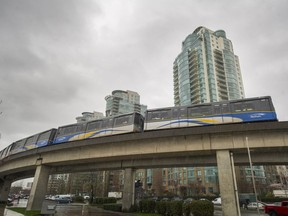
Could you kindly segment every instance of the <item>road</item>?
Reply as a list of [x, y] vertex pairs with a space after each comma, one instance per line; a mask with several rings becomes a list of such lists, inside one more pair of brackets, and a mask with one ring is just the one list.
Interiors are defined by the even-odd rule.
[[[85, 204], [77, 204], [71, 203], [73, 204], [57, 204], [56, 208], [56, 212], [54, 216], [96, 216], [94, 215], [101, 216], [135, 216], [135, 214], [131, 213], [123, 213], [107, 211]], [[268, 216], [269, 215], [263, 213], [263, 209], [262, 212], [261, 210], [259, 215], [258, 214], [256, 210], [251, 210], [241, 209], [241, 216]], [[13, 206], [16, 207], [26, 207], [27, 203], [27, 200], [21, 199], [19, 203], [16, 202], [18, 201], [14, 201]], [[221, 206], [215, 206], [214, 216], [222, 216]]]

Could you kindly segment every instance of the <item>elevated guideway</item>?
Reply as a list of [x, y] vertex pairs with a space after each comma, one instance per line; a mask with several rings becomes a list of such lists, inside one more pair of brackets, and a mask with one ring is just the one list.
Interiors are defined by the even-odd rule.
[[[17, 179], [30, 176], [35, 176], [33, 187], [37, 187], [37, 178], [44, 182], [48, 181], [49, 174], [58, 173], [66, 173], [99, 170], [120, 169], [125, 170], [125, 186], [123, 195], [128, 194], [133, 194], [133, 175], [135, 169], [143, 168], [166, 167], [197, 166], [218, 166], [220, 190], [223, 202], [223, 215], [237, 215], [235, 208], [235, 199], [232, 168], [233, 165], [243, 165], [248, 164], [247, 144], [246, 140], [248, 139], [253, 164], [288, 164], [288, 122], [259, 122], [195, 127], [170, 129], [118, 135], [78, 141], [49, 146], [13, 155], [1, 161], [0, 174], [3, 183]], [[123, 205], [128, 208], [134, 203], [132, 197], [127, 195], [124, 199]], [[29, 199], [28, 208], [35, 209], [39, 208], [32, 199]], [[41, 198], [36, 189], [31, 197]], [[230, 163], [234, 160], [234, 164]]]

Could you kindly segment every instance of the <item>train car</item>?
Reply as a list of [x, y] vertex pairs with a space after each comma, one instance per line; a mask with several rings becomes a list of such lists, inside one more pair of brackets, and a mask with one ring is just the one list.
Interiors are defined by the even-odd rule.
[[27, 138], [26, 142], [24, 146], [24, 150], [28, 150], [41, 147], [46, 146], [52, 143], [53, 141], [57, 130], [53, 128], [53, 129], [48, 130], [32, 136]]
[[271, 98], [272, 97], [266, 96], [264, 97], [252, 98], [219, 102], [200, 104], [196, 105], [173, 107], [149, 110], [146, 111], [146, 116], [144, 130], [149, 130], [164, 129], [178, 127], [183, 127], [198, 126], [219, 124], [236, 123], [243, 122], [266, 121], [277, 121], [277, 117], [275, 111]]
[[10, 149], [12, 148], [12, 144], [10, 144], [10, 145], [3, 149], [1, 152], [0, 158], [1, 160], [9, 155]]
[[42, 147], [48, 145], [53, 141], [56, 131], [56, 129], [51, 129], [34, 135], [17, 141], [8, 146], [6, 152], [1, 155], [1, 158], [7, 157], [9, 155], [16, 154], [16, 153], [36, 148]]
[[15, 154], [19, 152], [25, 151], [24, 145], [25, 145], [27, 138], [26, 138], [19, 140], [13, 143], [11, 148], [8, 154], [8, 155]]
[[74, 123], [76, 124], [72, 124], [68, 125], [59, 127], [56, 133], [54, 141], [53, 140], [52, 144], [58, 144], [60, 143], [72, 141], [85, 138], [85, 132], [87, 123]]
[[138, 113], [129, 113], [120, 115], [91, 121], [83, 123], [79, 123], [70, 125], [63, 126], [58, 128], [53, 144], [57, 144], [76, 140], [92, 138], [103, 136], [115, 135], [116, 134], [134, 132], [139, 132], [143, 130], [144, 119], [142, 115]]

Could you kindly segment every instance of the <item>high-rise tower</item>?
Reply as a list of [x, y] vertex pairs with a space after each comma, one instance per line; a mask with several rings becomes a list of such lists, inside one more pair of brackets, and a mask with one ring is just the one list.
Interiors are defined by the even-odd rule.
[[143, 116], [146, 110], [147, 110], [147, 106], [145, 105], [140, 104], [140, 95], [136, 92], [128, 90], [126, 91], [118, 90], [114, 90], [111, 95], [109, 95], [105, 97], [106, 103], [106, 116], [111, 116], [128, 113], [131, 112], [140, 112]]
[[[234, 53], [232, 43], [226, 36], [225, 31], [219, 30], [214, 32], [202, 26], [199, 27], [182, 42], [182, 50], [173, 63], [174, 101], [175, 106], [197, 104], [227, 100], [239, 99], [244, 98], [244, 91], [239, 61], [238, 57]], [[187, 172], [187, 178], [179, 181], [179, 185], [185, 185], [185, 180], [187, 185], [194, 185], [195, 188], [187, 187], [187, 194], [212, 193], [219, 193], [218, 180], [218, 172], [217, 167], [189, 167], [184, 170]], [[180, 168], [172, 170], [173, 175], [180, 176], [183, 169]]]
[[175, 60], [173, 66], [174, 94], [174, 102], [175, 106], [195, 104], [244, 98], [244, 91], [240, 67], [238, 58], [234, 53], [232, 43], [228, 38], [227, 40], [225, 31], [219, 30], [214, 32], [204, 27], [198, 27], [192, 34], [188, 35], [182, 43], [182, 50]]

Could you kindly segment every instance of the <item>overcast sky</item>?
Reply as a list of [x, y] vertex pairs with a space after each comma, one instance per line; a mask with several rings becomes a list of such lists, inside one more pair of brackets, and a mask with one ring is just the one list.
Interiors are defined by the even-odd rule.
[[214, 31], [221, 29], [225, 30], [228, 39], [232, 41], [235, 54], [239, 56], [246, 97], [271, 95], [280, 121], [288, 121], [288, 102], [287, 94], [288, 76], [288, 0], [243, 0], [239, 1], [223, 0], [108, 0], [8, 0], [0, 0], [0, 98], [1, 102], [0, 107], [0, 134], [1, 132], [0, 149], [15, 141], [51, 128], [76, 122], [75, 118], [85, 111], [94, 111], [105, 112], [105, 96], [110, 95], [114, 89], [138, 91], [142, 103], [151, 108], [173, 106], [173, 61], [180, 52], [182, 41], [199, 26], [204, 26]]

